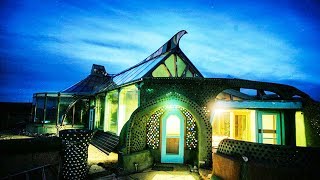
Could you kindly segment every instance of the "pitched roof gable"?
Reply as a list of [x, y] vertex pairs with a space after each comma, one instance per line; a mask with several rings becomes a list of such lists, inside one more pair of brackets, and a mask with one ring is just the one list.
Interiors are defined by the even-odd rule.
[[187, 33], [185, 30], [182, 30], [177, 33], [169, 40], [156, 51], [149, 56], [145, 59], [136, 65], [121, 72], [117, 74], [113, 77], [113, 80], [115, 84], [120, 85], [126, 84], [140, 79], [144, 77], [150, 77], [151, 74], [153, 70], [154, 70], [167, 59], [170, 55], [174, 53], [178, 55], [185, 62], [188, 67], [192, 68], [192, 69], [199, 77], [203, 77], [201, 74], [192, 63], [183, 53], [180, 49], [179, 46], [179, 42], [182, 36]]

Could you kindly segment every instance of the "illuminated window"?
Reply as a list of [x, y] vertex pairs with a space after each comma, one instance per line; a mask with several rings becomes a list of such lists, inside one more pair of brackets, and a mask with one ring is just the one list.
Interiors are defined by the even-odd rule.
[[176, 64], [175, 60], [174, 55], [172, 55], [167, 59], [165, 60], [165, 64], [168, 69], [169, 69], [170, 73], [172, 76], [172, 77], [176, 77]]
[[229, 138], [230, 136], [230, 112], [224, 112], [216, 111], [215, 115], [213, 122], [213, 146], [216, 147], [217, 147], [221, 140], [225, 138]]
[[299, 112], [296, 112], [295, 117], [296, 133], [296, 145], [299, 146], [306, 147], [306, 136], [305, 131], [304, 116], [302, 112], [301, 111], [297, 111]]
[[262, 115], [262, 124], [263, 130], [262, 128], [263, 143], [270, 144], [277, 144], [277, 136], [276, 132], [277, 126], [276, 119], [275, 115]]
[[171, 55], [171, 56], [167, 58], [164, 62], [164, 64], [161, 64], [152, 72], [152, 76], [155, 77], [193, 77], [197, 76], [187, 64], [178, 56], [174, 54]]
[[186, 75], [186, 77], [194, 77], [194, 74], [189, 70], [187, 70]]
[[104, 114], [105, 107], [104, 109], [105, 105], [105, 97], [101, 95], [97, 96], [96, 102], [95, 113], [95, 128], [99, 129], [103, 129], [104, 123], [104, 118], [105, 112]]
[[213, 119], [212, 123], [213, 133], [213, 147], [217, 147], [221, 140], [227, 138], [248, 141], [255, 142], [255, 131], [256, 133], [255, 124], [255, 111], [253, 110], [215, 110]]
[[247, 116], [245, 115], [235, 115], [234, 118], [234, 138], [238, 140], [246, 140], [247, 138], [247, 127], [246, 129], [247, 125], [246, 126], [247, 122]]
[[164, 64], [162, 64], [159, 66], [153, 71], [152, 76], [155, 77], [169, 77], [170, 75], [170, 74], [167, 68]]
[[118, 131], [117, 133], [119, 134], [121, 130], [124, 125], [129, 119], [131, 115], [138, 106], [138, 89], [135, 85], [131, 85], [121, 89], [119, 97], [119, 103], [118, 122]]
[[109, 92], [108, 91], [106, 98], [105, 114], [106, 120], [105, 125], [106, 123], [105, 130], [105, 131], [114, 132], [112, 133], [117, 133], [118, 125], [117, 127], [117, 122], [118, 104], [118, 90], [114, 90]]
[[222, 113], [217, 113], [216, 116], [217, 116], [213, 123], [213, 133], [214, 135], [225, 136], [229, 137], [230, 135], [230, 112], [220, 112]]
[[170, 115], [167, 120], [166, 125], [166, 153], [174, 154], [178, 154], [179, 152], [180, 128], [180, 118], [175, 115]]

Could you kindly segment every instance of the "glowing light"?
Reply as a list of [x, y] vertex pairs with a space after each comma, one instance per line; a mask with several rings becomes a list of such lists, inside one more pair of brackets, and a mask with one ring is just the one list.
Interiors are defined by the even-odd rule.
[[195, 178], [191, 175], [180, 175], [164, 174], [157, 174], [151, 179], [154, 180], [159, 180], [172, 179], [176, 179], [191, 180], [195, 180]]
[[297, 146], [301, 146], [306, 147], [306, 137], [305, 130], [304, 117], [302, 112], [298, 111], [298, 113], [297, 111], [295, 115], [296, 127], [296, 144]]
[[170, 115], [168, 118], [167, 122], [167, 126], [166, 129], [167, 135], [179, 135], [180, 131], [180, 121], [179, 117], [176, 116], [178, 115]]
[[226, 112], [228, 110], [220, 109], [215, 109], [214, 112], [215, 113], [219, 114], [218, 113]]

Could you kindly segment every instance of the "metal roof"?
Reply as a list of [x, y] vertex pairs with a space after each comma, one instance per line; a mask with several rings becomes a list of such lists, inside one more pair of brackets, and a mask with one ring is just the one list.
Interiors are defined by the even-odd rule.
[[145, 61], [142, 62], [137, 65], [130, 68], [118, 74], [113, 77], [113, 80], [116, 85], [120, 85], [140, 79], [145, 75], [160, 62], [166, 57], [166, 54], [164, 54], [152, 59]]
[[202, 77], [201, 73], [197, 70], [187, 57], [183, 54], [179, 48], [179, 42], [182, 36], [187, 33], [185, 30], [182, 30], [177, 33], [156, 51], [139, 63], [134, 66], [127, 69], [119, 73], [112, 76], [108, 76], [103, 66], [97, 65], [93, 65], [90, 75], [86, 78], [78, 83], [61, 92], [68, 93], [97, 93], [116, 88], [116, 87], [134, 82], [139, 80], [150, 75], [150, 73], [155, 67], [172, 54], [179, 51], [179, 54], [181, 54], [185, 60], [187, 64], [191, 66], [200, 77]]
[[94, 93], [95, 92], [100, 88], [102, 84], [109, 84], [109, 81], [111, 81], [111, 76], [108, 76], [105, 70], [104, 66], [93, 64], [91, 72], [91, 74], [84, 79], [72, 86], [62, 91], [62, 93], [66, 93], [81, 94], [81, 95]]

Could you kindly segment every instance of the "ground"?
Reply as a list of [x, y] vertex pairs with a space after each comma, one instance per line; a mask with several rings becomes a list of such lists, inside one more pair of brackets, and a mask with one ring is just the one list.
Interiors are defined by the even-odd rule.
[[[117, 175], [114, 173], [118, 172], [117, 164], [118, 162], [118, 154], [112, 152], [108, 155], [102, 152], [98, 149], [92, 145], [89, 145], [88, 150], [88, 161], [89, 175], [89, 179], [107, 179], [130, 180], [164, 180], [168, 179], [179, 180], [195, 180], [206, 179], [204, 180], [210, 179], [210, 175], [211, 171], [207, 170], [200, 169], [199, 172], [191, 172], [192, 167], [187, 165], [171, 164], [159, 164], [160, 168], [150, 168], [142, 172], [137, 173], [128, 175]], [[12, 133], [5, 133], [1, 132], [0, 135], [0, 139], [5, 139], [10, 140], [10, 139], [33, 138], [25, 135], [19, 135]], [[168, 168], [165, 167], [172, 167]]]
[[210, 179], [210, 175], [211, 171], [205, 170], [200, 169], [200, 176], [198, 172], [190, 172], [191, 167], [187, 165], [171, 164], [163, 164], [155, 165], [159, 168], [150, 168], [142, 172], [132, 174], [128, 175], [121, 175], [117, 177], [114, 173], [117, 171], [117, 166], [118, 156], [115, 152], [108, 155], [102, 152], [94, 146], [90, 145], [89, 147], [88, 154], [89, 178], [97, 180], [101, 179], [107, 179], [130, 180], [164, 180], [168, 179], [179, 180], [191, 180]]

